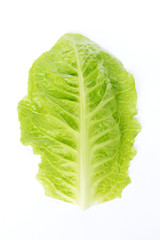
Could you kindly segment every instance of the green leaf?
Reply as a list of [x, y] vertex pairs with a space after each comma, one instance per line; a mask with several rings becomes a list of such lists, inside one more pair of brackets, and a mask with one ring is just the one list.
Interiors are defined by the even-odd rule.
[[41, 55], [34, 63], [29, 73], [28, 92], [28, 96], [19, 102], [18, 109], [19, 119], [21, 127], [21, 140], [24, 145], [31, 145], [35, 154], [39, 154], [41, 157], [37, 178], [43, 185], [46, 195], [72, 203], [79, 204], [84, 210], [94, 204], [98, 204], [121, 196], [122, 189], [131, 182], [128, 173], [129, 162], [135, 154], [135, 150], [133, 147], [134, 139], [140, 130], [140, 124], [132, 117], [137, 114], [136, 103], [137, 98], [133, 76], [125, 70], [121, 62], [94, 43], [85, 37], [79, 34], [64, 34], [51, 50]]

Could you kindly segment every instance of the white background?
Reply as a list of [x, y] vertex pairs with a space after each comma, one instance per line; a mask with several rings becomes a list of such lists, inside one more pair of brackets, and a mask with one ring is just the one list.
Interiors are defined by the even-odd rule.
[[[102, 0], [94, 1], [59, 0], [55, 1], [43, 0], [18, 0], [0, 0], [0, 7], [0, 115], [0, 138], [1, 142], [0, 149], [0, 240], [81, 240], [151, 240], [160, 240], [160, 11], [159, 0], [132, 0]], [[50, 49], [61, 36], [68, 32], [79, 33], [83, 34], [102, 46], [122, 61], [126, 68], [134, 75], [138, 94], [138, 107], [139, 113], [138, 117], [143, 129], [136, 139], [135, 147], [139, 151], [132, 162], [129, 170], [132, 181], [124, 190], [121, 198], [91, 208], [84, 212], [76, 206], [46, 197], [42, 187], [35, 178], [38, 168], [39, 156], [34, 156], [30, 147], [25, 147], [19, 142], [20, 135], [19, 124], [17, 116], [17, 104], [27, 93], [27, 85], [28, 71], [35, 59], [44, 52]]]

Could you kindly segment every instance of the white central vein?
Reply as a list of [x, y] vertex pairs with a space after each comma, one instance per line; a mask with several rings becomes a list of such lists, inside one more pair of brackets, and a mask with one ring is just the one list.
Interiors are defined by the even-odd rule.
[[80, 64], [79, 57], [76, 46], [75, 42], [74, 41], [74, 46], [77, 63], [78, 73], [79, 84], [80, 94], [80, 200], [79, 200], [81, 208], [84, 209], [88, 208], [89, 206], [90, 199], [89, 188], [90, 190], [89, 183], [89, 174], [88, 176], [89, 170], [87, 149], [88, 143], [87, 138], [88, 140], [87, 134], [87, 130], [86, 111], [86, 102], [85, 97], [84, 80]]

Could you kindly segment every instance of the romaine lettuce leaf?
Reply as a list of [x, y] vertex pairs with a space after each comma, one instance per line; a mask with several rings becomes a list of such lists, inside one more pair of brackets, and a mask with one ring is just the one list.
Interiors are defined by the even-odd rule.
[[133, 148], [134, 139], [140, 130], [140, 126], [137, 120], [133, 118], [137, 113], [136, 104], [137, 98], [134, 79], [132, 75], [125, 70], [121, 62], [101, 48], [96, 44], [80, 34], [64, 34], [51, 50], [41, 55], [33, 64], [29, 72], [28, 92], [28, 96], [23, 98], [19, 103], [18, 110], [21, 132], [21, 142], [25, 145], [31, 145], [35, 154], [39, 154], [41, 157], [37, 178], [43, 185], [46, 195], [72, 203], [79, 204], [84, 210], [94, 204], [98, 204], [121, 196], [122, 189], [131, 182], [128, 173], [129, 163], [137, 151]]

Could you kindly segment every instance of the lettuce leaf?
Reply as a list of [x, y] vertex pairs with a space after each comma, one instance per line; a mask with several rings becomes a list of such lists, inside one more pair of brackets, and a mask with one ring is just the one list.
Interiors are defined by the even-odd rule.
[[101, 203], [121, 196], [121, 193], [125, 186], [131, 182], [128, 173], [129, 162], [134, 156], [136, 152], [133, 147], [134, 139], [140, 130], [140, 126], [137, 120], [133, 118], [137, 113], [136, 104], [137, 98], [134, 79], [132, 75], [125, 70], [121, 62], [101, 48], [96, 44], [80, 34], [64, 34], [51, 50], [41, 55], [33, 64], [29, 72], [28, 91], [28, 96], [23, 98], [19, 103], [18, 110], [21, 132], [21, 142], [25, 145], [31, 145], [35, 154], [39, 154], [41, 157], [37, 178], [44, 187], [46, 195], [61, 200], [80, 205], [82, 209], [86, 209], [92, 205]]

